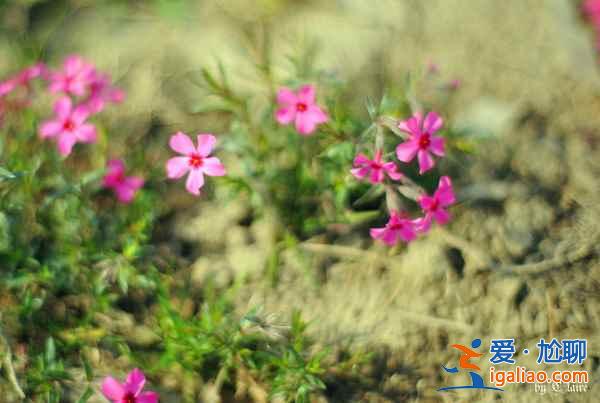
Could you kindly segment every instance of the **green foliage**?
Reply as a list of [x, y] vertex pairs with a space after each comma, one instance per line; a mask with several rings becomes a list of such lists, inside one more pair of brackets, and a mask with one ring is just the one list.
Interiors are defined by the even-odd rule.
[[157, 370], [169, 368], [176, 365], [201, 376], [204, 381], [212, 381], [220, 387], [225, 381], [235, 386], [235, 376], [242, 371], [249, 373], [257, 383], [270, 385], [271, 395], [279, 395], [287, 401], [306, 402], [313, 391], [326, 389], [321, 377], [324, 372], [322, 362], [326, 355], [326, 350], [316, 354], [311, 354], [311, 344], [305, 335], [306, 325], [297, 312], [293, 315], [291, 329], [272, 322], [271, 318], [264, 316], [260, 309], [255, 309], [240, 318], [236, 316], [233, 307], [226, 294], [217, 295], [209, 292], [196, 315], [190, 318], [184, 318], [172, 307], [163, 289], [159, 298], [160, 310], [157, 319], [161, 337], [163, 350], [157, 365]]

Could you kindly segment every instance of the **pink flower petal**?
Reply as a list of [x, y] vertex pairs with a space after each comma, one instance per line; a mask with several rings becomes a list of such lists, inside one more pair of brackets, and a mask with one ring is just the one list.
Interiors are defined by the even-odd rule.
[[120, 180], [124, 174], [125, 166], [122, 160], [114, 159], [107, 162], [107, 172], [103, 179], [103, 183], [105, 187], [113, 187], [117, 186], [120, 182]]
[[428, 232], [431, 226], [431, 217], [428, 213], [425, 217], [419, 218], [415, 220], [414, 219], [415, 230], [420, 233], [423, 233]]
[[65, 96], [60, 98], [55, 102], [54, 107], [54, 111], [58, 118], [63, 120], [67, 118], [71, 114], [72, 106], [72, 102], [70, 97]]
[[350, 171], [352, 175], [356, 178], [360, 180], [367, 176], [370, 170], [368, 167], [361, 167], [359, 168], [355, 168]]
[[202, 169], [204, 173], [210, 176], [222, 176], [226, 175], [226, 171], [224, 167], [218, 158], [214, 157], [205, 158], [203, 162]]
[[210, 154], [214, 147], [217, 141], [215, 137], [211, 134], [199, 134], [197, 137], [198, 146], [197, 151], [202, 157], [206, 157]]
[[109, 376], [105, 378], [102, 384], [101, 389], [105, 397], [116, 402], [121, 400], [124, 396], [125, 392], [123, 387], [118, 381], [113, 378]]
[[91, 124], [83, 124], [74, 131], [74, 133], [78, 141], [85, 143], [92, 143], [96, 142], [97, 136], [97, 132], [95, 126]]
[[55, 136], [62, 131], [63, 125], [62, 121], [46, 121], [40, 126], [39, 130], [39, 134], [41, 138], [49, 138]]
[[72, 149], [75, 144], [77, 140], [76, 136], [72, 133], [63, 132], [59, 134], [57, 144], [59, 152], [62, 156], [67, 156], [71, 153]]
[[372, 238], [377, 239], [382, 239], [386, 231], [386, 228], [371, 228], [370, 230], [370, 234]]
[[451, 181], [448, 176], [441, 177], [439, 182], [438, 189], [435, 194], [439, 201], [442, 206], [446, 206], [455, 203], [456, 199], [453, 190]]
[[139, 395], [136, 400], [137, 403], [157, 403], [159, 398], [159, 395], [155, 392], [144, 392]]
[[443, 124], [443, 119], [435, 112], [429, 112], [426, 116], [423, 125], [423, 131], [432, 134], [439, 130]]
[[310, 115], [313, 120], [318, 124], [326, 123], [329, 119], [328, 115], [319, 107], [315, 105], [311, 105], [305, 113]]
[[446, 210], [442, 209], [439, 209], [432, 213], [434, 218], [437, 222], [438, 224], [443, 225], [447, 223], [450, 219], [450, 215], [449, 214]]
[[128, 186], [127, 184], [123, 183], [119, 183], [114, 189], [118, 200], [121, 202], [126, 204], [131, 202], [134, 198], [135, 194], [135, 189]]
[[186, 189], [191, 193], [197, 196], [200, 195], [200, 190], [204, 183], [204, 179], [203, 172], [198, 169], [191, 169], [187, 178], [186, 183]]
[[296, 108], [293, 106], [290, 106], [286, 107], [278, 108], [275, 114], [275, 117], [278, 123], [285, 125], [290, 123], [295, 119], [296, 115]]
[[188, 155], [196, 152], [196, 148], [193, 143], [189, 136], [181, 132], [177, 132], [177, 133], [171, 136], [169, 143], [171, 149], [181, 154]]
[[428, 152], [423, 150], [418, 151], [419, 173], [422, 174], [426, 172], [432, 168], [435, 164], [435, 162], [432, 157]]
[[68, 75], [72, 76], [78, 73], [82, 68], [84, 63], [82, 58], [77, 55], [70, 55], [65, 58], [63, 65], [64, 72]]
[[417, 135], [421, 133], [421, 127], [420, 129], [421, 119], [421, 114], [416, 112], [413, 116], [406, 120], [402, 121], [398, 124], [398, 128], [403, 131], [409, 134], [413, 135]]
[[398, 240], [399, 231], [397, 231], [386, 229], [386, 230], [383, 234], [382, 238], [381, 238], [383, 242], [389, 246], [392, 246], [396, 244]]
[[131, 176], [126, 178], [125, 179], [125, 184], [134, 190], [134, 191], [139, 189], [144, 186], [144, 182], [145, 182], [143, 178], [138, 176]]
[[64, 90], [64, 80], [62, 79], [62, 75], [55, 73], [54, 72], [51, 76], [51, 80], [52, 80], [49, 85], [48, 90], [51, 93], [56, 93], [60, 92]]
[[312, 85], [304, 85], [299, 89], [298, 94], [298, 102], [302, 102], [308, 106], [314, 104], [315, 100], [315, 87]]
[[288, 106], [295, 105], [297, 102], [297, 98], [293, 91], [286, 87], [282, 87], [278, 92], [277, 97], [277, 103], [283, 106]]
[[2, 97], [11, 92], [15, 89], [17, 84], [15, 79], [10, 79], [0, 83], [0, 97]]
[[419, 149], [418, 144], [411, 140], [403, 143], [398, 144], [396, 148], [396, 154], [398, 159], [403, 162], [410, 162], [414, 158], [416, 154]]
[[108, 95], [108, 98], [111, 102], [116, 103], [122, 103], [125, 98], [125, 93], [123, 90], [116, 88], [112, 88], [114, 89], [111, 89]]
[[416, 238], [416, 234], [414, 229], [410, 226], [405, 225], [399, 231], [399, 237], [406, 242], [410, 242]]
[[429, 147], [430, 150], [436, 155], [442, 157], [445, 155], [445, 140], [443, 137], [435, 136], [431, 136], [431, 143]]
[[131, 392], [136, 396], [141, 392], [144, 386], [146, 380], [144, 375], [142, 371], [135, 367], [128, 375], [125, 382], [124, 387], [127, 392]]
[[91, 112], [87, 105], [83, 104], [76, 106], [73, 110], [70, 117], [72, 121], [75, 125], [80, 125], [84, 123], [91, 113]]
[[377, 184], [383, 182], [384, 176], [383, 170], [379, 169], [373, 169], [371, 172], [370, 182], [373, 184]]
[[167, 161], [166, 165], [166, 169], [168, 178], [173, 179], [177, 179], [182, 177], [189, 169], [190, 171], [189, 158], [187, 157], [173, 157]]
[[395, 163], [391, 162], [383, 164], [383, 168], [389, 177], [393, 180], [398, 180], [402, 179], [404, 175], [400, 172], [397, 171], [397, 167]]
[[296, 129], [300, 134], [304, 135], [308, 135], [312, 134], [315, 130], [318, 122], [313, 118], [310, 114], [297, 112], [296, 114], [295, 125]]
[[367, 156], [361, 153], [359, 153], [359, 154], [355, 156], [355, 158], [353, 162], [353, 165], [358, 166], [365, 164], [369, 164], [370, 162], [370, 161]]
[[421, 196], [418, 201], [421, 208], [427, 211], [431, 210], [432, 206], [435, 206], [436, 200], [434, 197], [429, 196], [425, 195], [426, 196]]

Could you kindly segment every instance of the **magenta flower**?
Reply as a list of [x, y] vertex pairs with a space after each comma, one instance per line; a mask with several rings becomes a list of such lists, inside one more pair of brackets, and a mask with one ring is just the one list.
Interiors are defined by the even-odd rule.
[[122, 384], [110, 376], [105, 378], [102, 384], [101, 388], [103, 395], [114, 403], [157, 403], [159, 398], [158, 393], [149, 391], [147, 392], [142, 392], [146, 380], [144, 374], [139, 369], [135, 368], [128, 375], [125, 382]]
[[445, 155], [445, 142], [444, 138], [432, 135], [436, 132], [443, 126], [443, 120], [436, 112], [431, 112], [423, 119], [421, 113], [416, 113], [410, 118], [398, 124], [399, 129], [411, 135], [407, 141], [398, 145], [396, 149], [397, 158], [403, 162], [410, 162], [417, 154], [419, 165], [419, 173], [422, 174], [432, 168], [436, 164], [430, 152], [440, 157]]
[[328, 116], [315, 102], [315, 87], [312, 85], [305, 85], [300, 88], [297, 94], [285, 87], [281, 88], [277, 95], [277, 100], [279, 107], [275, 113], [276, 119], [280, 124], [285, 125], [289, 124], [294, 121], [296, 129], [301, 135], [309, 135], [313, 133], [318, 125], [328, 121]]
[[50, 73], [50, 80], [49, 91], [53, 93], [60, 92], [77, 96], [82, 96], [86, 93], [96, 74], [94, 66], [77, 55], [71, 55], [65, 59], [62, 70]]
[[453, 190], [451, 180], [448, 176], [442, 176], [439, 181], [438, 187], [433, 196], [424, 195], [419, 198], [418, 202], [425, 213], [425, 217], [419, 222], [419, 228], [420, 232], [424, 232], [428, 230], [433, 220], [442, 225], [446, 224], [450, 219], [450, 214], [446, 211], [446, 207], [456, 202], [456, 199]]
[[368, 159], [364, 154], [358, 154], [354, 160], [354, 167], [351, 171], [352, 175], [358, 179], [361, 180], [368, 176], [370, 183], [375, 184], [383, 182], [385, 174], [393, 180], [398, 180], [403, 177], [402, 173], [398, 172], [396, 164], [393, 162], [382, 162], [382, 151], [378, 149], [373, 160]]
[[406, 242], [410, 242], [416, 238], [416, 221], [407, 217], [406, 213], [399, 213], [396, 211], [392, 211], [388, 223], [382, 228], [371, 228], [370, 233], [371, 237], [378, 240], [382, 240], [386, 244], [390, 246], [395, 245], [398, 241], [400, 239]]
[[186, 189], [191, 193], [198, 196], [201, 188], [204, 184], [204, 174], [211, 176], [224, 176], [226, 173], [225, 169], [218, 158], [209, 156], [216, 143], [216, 138], [211, 134], [199, 134], [197, 137], [198, 146], [195, 147], [190, 137], [181, 132], [178, 132], [171, 137], [169, 144], [171, 149], [183, 155], [169, 159], [166, 164], [167, 177], [171, 179], [176, 179], [180, 178], [189, 172], [186, 183]]
[[122, 102], [126, 94], [120, 89], [111, 85], [110, 78], [108, 75], [100, 74], [94, 74], [94, 76], [89, 84], [89, 95], [85, 103], [88, 106], [92, 113], [97, 113], [103, 110], [107, 102], [116, 103]]
[[597, 27], [600, 26], [600, 0], [585, 0], [581, 6], [583, 12], [592, 23], [594, 25]]
[[39, 63], [32, 66], [26, 68], [21, 71], [15, 75], [11, 77], [0, 83], [0, 98], [8, 94], [20, 86], [24, 87], [29, 90], [31, 81], [39, 77], [45, 77], [47, 73], [46, 65]]
[[125, 176], [125, 165], [123, 161], [115, 159], [116, 160], [110, 160], [107, 164], [107, 172], [103, 179], [104, 187], [113, 189], [119, 201], [126, 204], [131, 202], [134, 199], [136, 191], [143, 186], [144, 182], [143, 178], [136, 176]]
[[73, 108], [72, 102], [70, 98], [66, 96], [57, 100], [54, 105], [55, 119], [43, 122], [39, 130], [40, 138], [56, 138], [58, 149], [61, 155], [66, 156], [70, 154], [73, 147], [77, 142], [86, 143], [94, 143], [96, 140], [96, 128], [91, 124], [85, 122], [90, 113], [87, 107], [80, 105]]

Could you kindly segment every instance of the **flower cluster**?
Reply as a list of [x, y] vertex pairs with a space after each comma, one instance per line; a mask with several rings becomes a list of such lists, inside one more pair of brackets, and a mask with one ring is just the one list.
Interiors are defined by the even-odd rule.
[[585, 16], [592, 26], [595, 32], [596, 36], [596, 46], [599, 51], [600, 49], [600, 0], [585, 0], [581, 6], [582, 11]]
[[[446, 208], [455, 202], [455, 198], [450, 177], [444, 176], [440, 179], [437, 190], [431, 196], [399, 172], [395, 162], [383, 162], [382, 157], [382, 150], [378, 149], [373, 160], [368, 159], [364, 154], [358, 154], [354, 161], [354, 167], [351, 171], [352, 175], [360, 180], [367, 178], [371, 184], [384, 184], [390, 192], [393, 188], [390, 184], [385, 184], [386, 175], [391, 182], [400, 181], [402, 185], [414, 188], [417, 195], [416, 199], [424, 214], [421, 218], [411, 219], [406, 211], [398, 211], [396, 206], [390, 206], [390, 218], [384, 228], [372, 228], [370, 232], [372, 238], [382, 241], [388, 245], [395, 245], [399, 240], [409, 242], [416, 238], [418, 234], [427, 232], [430, 228], [433, 221], [441, 225], [446, 224], [450, 218]], [[442, 128], [443, 120], [437, 113], [431, 112], [424, 116], [418, 112], [408, 119], [397, 123], [397, 130], [404, 135], [404, 141], [396, 146], [395, 154], [398, 160], [405, 163], [409, 163], [416, 157], [421, 175], [432, 169], [436, 162], [434, 156], [441, 157], [445, 156], [445, 138], [434, 135]]]
[[66, 58], [61, 69], [47, 72], [48, 88], [49, 92], [60, 96], [54, 106], [55, 116], [42, 124], [39, 131], [40, 137], [44, 139], [54, 139], [57, 143], [59, 153], [64, 156], [68, 156], [76, 143], [95, 143], [97, 135], [95, 126], [87, 122], [89, 118], [103, 110], [107, 102], [118, 103], [124, 99], [124, 92], [111, 84], [108, 76], [98, 71], [93, 65], [77, 55], [73, 55]]

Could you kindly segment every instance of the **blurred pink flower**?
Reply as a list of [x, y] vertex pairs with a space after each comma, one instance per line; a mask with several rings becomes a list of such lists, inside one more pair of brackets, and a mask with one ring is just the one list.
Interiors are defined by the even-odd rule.
[[103, 382], [101, 388], [103, 395], [114, 403], [157, 403], [159, 398], [158, 393], [149, 391], [147, 392], [142, 392], [146, 380], [144, 374], [139, 369], [135, 368], [128, 375], [124, 383], [122, 384], [112, 377], [106, 377]]
[[125, 165], [123, 161], [119, 159], [109, 160], [107, 164], [107, 172], [103, 179], [103, 183], [106, 188], [113, 189], [119, 201], [123, 203], [129, 203], [133, 200], [138, 189], [142, 187], [144, 183], [144, 179], [138, 176], [125, 176]]
[[110, 77], [107, 75], [96, 73], [89, 84], [89, 95], [85, 103], [93, 113], [97, 113], [103, 110], [106, 102], [119, 103], [123, 101], [125, 97], [124, 91], [111, 85]]
[[398, 145], [396, 149], [396, 154], [398, 159], [403, 162], [410, 162], [417, 154], [419, 165], [419, 173], [422, 174], [431, 169], [436, 164], [430, 152], [440, 157], [445, 155], [445, 142], [444, 138], [432, 135], [443, 126], [443, 120], [436, 112], [429, 112], [423, 120], [421, 113], [417, 112], [410, 118], [398, 124], [399, 129], [411, 135], [407, 141]]
[[459, 79], [452, 79], [448, 84], [448, 89], [455, 91], [459, 89], [462, 85], [462, 81]]
[[77, 55], [71, 55], [65, 59], [62, 70], [50, 73], [49, 79], [50, 79], [49, 91], [53, 93], [60, 92], [77, 96], [83, 96], [87, 91], [90, 85], [93, 81], [96, 73], [94, 66]]
[[442, 176], [439, 181], [438, 187], [433, 196], [424, 195], [419, 198], [418, 202], [425, 213], [425, 217], [418, 223], [419, 230], [423, 232], [428, 230], [433, 220], [442, 225], [446, 224], [450, 219], [450, 214], [446, 211], [446, 207], [456, 202], [456, 199], [453, 190], [451, 180], [448, 176]]
[[277, 100], [279, 107], [275, 113], [276, 119], [280, 124], [285, 125], [289, 124], [294, 121], [296, 129], [301, 135], [309, 135], [313, 133], [318, 125], [328, 121], [328, 116], [315, 102], [315, 87], [312, 85], [304, 85], [298, 90], [297, 94], [288, 88], [283, 87], [278, 91]]
[[437, 75], [440, 71], [438, 64], [435, 63], [430, 61], [430, 62], [427, 63], [426, 73], [430, 75]]
[[410, 242], [416, 238], [416, 225], [415, 220], [409, 219], [405, 213], [399, 213], [396, 211], [392, 211], [388, 223], [382, 228], [371, 228], [370, 233], [372, 238], [383, 241], [387, 245], [391, 246], [395, 245], [398, 241], [400, 239], [406, 242]]
[[72, 102], [69, 97], [65, 96], [57, 100], [54, 105], [55, 116], [53, 120], [49, 120], [42, 123], [39, 129], [40, 137], [44, 139], [51, 138], [56, 138], [58, 149], [61, 155], [66, 156], [70, 154], [73, 146], [78, 142], [85, 143], [95, 143], [97, 134], [96, 128], [91, 124], [85, 122], [90, 113], [87, 107], [80, 105], [73, 108]]
[[41, 77], [45, 78], [47, 73], [46, 65], [39, 63], [24, 69], [15, 75], [11, 77], [0, 83], [0, 97], [4, 96], [11, 92], [19, 86], [27, 87], [28, 88], [32, 80]]
[[197, 137], [198, 146], [196, 148], [189, 136], [179, 131], [171, 137], [169, 144], [171, 149], [183, 155], [169, 159], [166, 164], [167, 177], [171, 179], [176, 179], [180, 178], [189, 172], [186, 183], [186, 189], [191, 193], [199, 196], [201, 187], [204, 185], [204, 174], [211, 176], [224, 176], [226, 173], [225, 169], [218, 158], [209, 156], [213, 149], [217, 140], [212, 134], [199, 134]]
[[583, 12], [590, 21], [596, 28], [600, 27], [600, 0], [586, 0], [582, 3], [581, 8]]
[[386, 173], [392, 180], [398, 180], [403, 177], [402, 173], [398, 172], [396, 164], [393, 162], [382, 162], [382, 151], [378, 149], [373, 160], [368, 159], [364, 154], [358, 154], [354, 160], [354, 167], [351, 171], [352, 175], [358, 179], [361, 180], [368, 176], [370, 183], [375, 184], [383, 182]]

